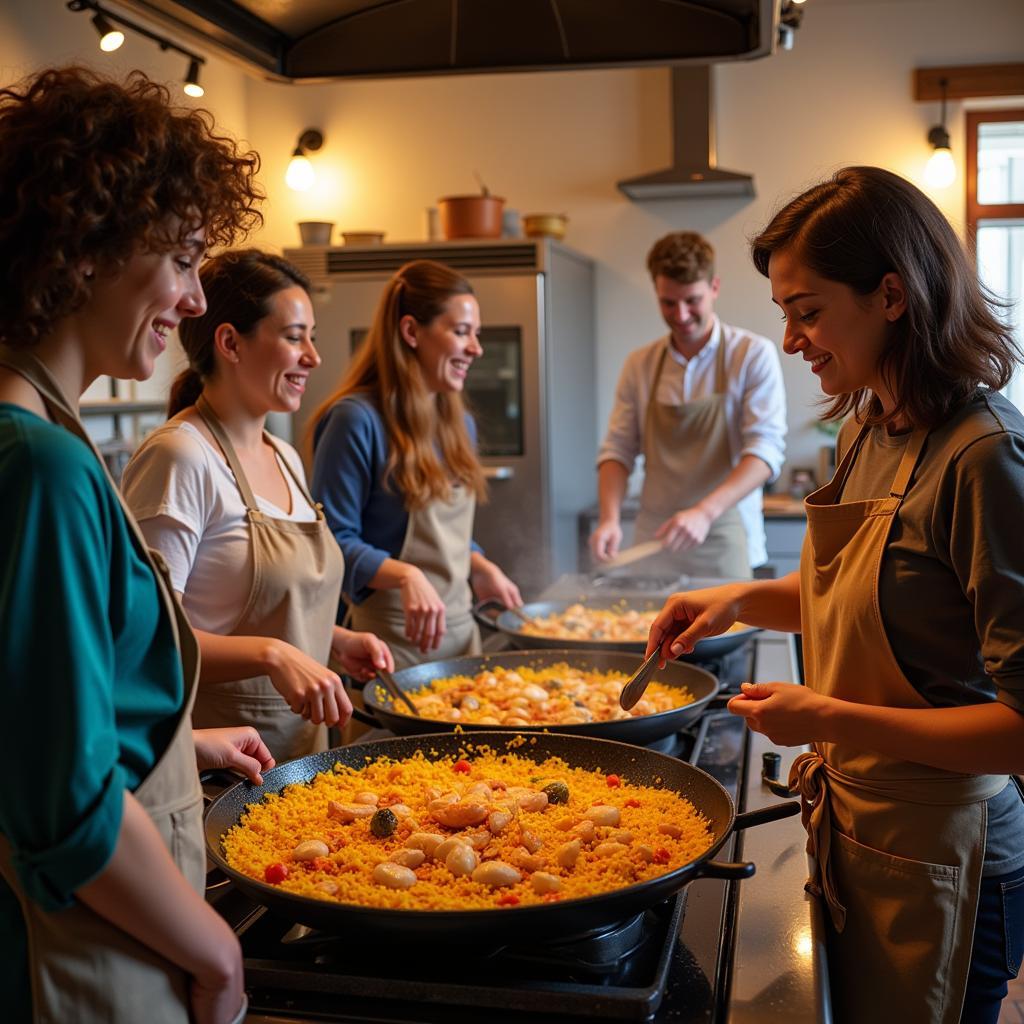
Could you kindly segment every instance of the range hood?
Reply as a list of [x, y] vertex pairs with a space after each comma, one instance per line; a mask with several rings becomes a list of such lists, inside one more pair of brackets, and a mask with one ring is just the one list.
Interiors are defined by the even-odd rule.
[[619, 182], [617, 188], [634, 201], [720, 197], [753, 197], [755, 193], [752, 175], [717, 168], [715, 137], [712, 69], [707, 65], [672, 68], [671, 92], [673, 144], [673, 165], [668, 169]]
[[758, 58], [772, 53], [777, 35], [780, 0], [116, 0], [116, 4], [189, 38], [190, 44], [213, 50], [268, 78], [281, 81], [321, 82], [348, 78], [672, 65]]

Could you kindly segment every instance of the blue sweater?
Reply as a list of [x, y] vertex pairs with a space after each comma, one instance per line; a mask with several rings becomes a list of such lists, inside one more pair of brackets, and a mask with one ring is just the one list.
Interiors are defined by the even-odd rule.
[[[387, 557], [397, 558], [403, 545], [409, 518], [403, 496], [394, 489], [384, 490], [384, 477], [387, 461], [387, 437], [383, 421], [373, 400], [368, 394], [348, 395], [333, 405], [317, 425], [314, 437], [314, 454], [311, 487], [313, 497], [323, 505], [327, 521], [344, 555], [345, 563], [343, 594], [346, 600], [359, 604], [374, 591], [368, 584]], [[466, 423], [472, 444], [476, 445], [476, 428], [472, 417], [467, 414]], [[339, 612], [339, 622], [344, 612], [344, 604]]]

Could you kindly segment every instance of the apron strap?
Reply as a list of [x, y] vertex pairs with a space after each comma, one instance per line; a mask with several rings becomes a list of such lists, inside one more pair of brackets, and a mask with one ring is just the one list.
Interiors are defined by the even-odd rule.
[[727, 390], [726, 360], [724, 331], [721, 326], [720, 322], [716, 322], [716, 326], [718, 334], [718, 349], [716, 355], [716, 372], [714, 389], [716, 394], [725, 394]]
[[656, 399], [657, 389], [667, 354], [667, 346], [671, 344], [670, 336], [667, 345], [663, 346], [658, 358], [645, 411], [644, 420], [643, 443], [646, 447], [647, 439], [651, 435], [650, 419]]
[[323, 506], [313, 498], [305, 483], [292, 467], [288, 458], [286, 458], [279, 446], [277, 440], [268, 431], [264, 431], [264, 439], [274, 450], [288, 475], [294, 481], [296, 488], [319, 518], [323, 517]]
[[890, 497], [902, 499], [905, 495], [908, 488], [912, 474], [920, 458], [929, 431], [923, 428], [917, 428], [913, 433], [908, 442], [892, 484]]
[[249, 511], [259, 513], [258, 504], [230, 438], [205, 396], [201, 394], [195, 402], [195, 407], [221, 449], [229, 465], [244, 503]]

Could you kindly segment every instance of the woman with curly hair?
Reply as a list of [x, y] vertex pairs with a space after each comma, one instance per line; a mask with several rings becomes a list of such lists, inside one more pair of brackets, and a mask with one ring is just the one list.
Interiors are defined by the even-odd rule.
[[241, 1018], [243, 999], [240, 949], [229, 927], [203, 900], [205, 869], [197, 766], [233, 764], [254, 779], [273, 762], [253, 729], [191, 733], [190, 714], [196, 675], [196, 644], [158, 561], [154, 561], [78, 417], [80, 395], [101, 375], [141, 380], [149, 377], [172, 329], [206, 309], [197, 269], [206, 246], [227, 244], [260, 221], [254, 177], [259, 160], [215, 133], [207, 113], [171, 108], [167, 91], [136, 72], [120, 85], [80, 68], [49, 69], [0, 92], [0, 485], [5, 497], [0, 509], [0, 676], [5, 708], [0, 741], [6, 760], [23, 768], [0, 787], [0, 930], [7, 938], [0, 974], [7, 1020], [130, 1021], [219, 1024]]
[[460, 395], [473, 360], [481, 354], [479, 306], [468, 281], [441, 263], [422, 260], [403, 265], [384, 288], [370, 331], [339, 388], [314, 414], [313, 493], [321, 502], [346, 560], [345, 591], [354, 628], [369, 630], [386, 639], [399, 665], [413, 665], [425, 655], [440, 659], [479, 652], [479, 632], [471, 614], [470, 579], [479, 599], [494, 598], [509, 606], [522, 604], [518, 587], [471, 542], [475, 502], [485, 494], [484, 476], [475, 451], [475, 428]]
[[181, 323], [180, 338], [190, 363], [172, 386], [168, 422], [146, 438], [125, 470], [121, 487], [150, 544], [163, 555], [201, 647], [202, 665], [193, 719], [196, 726], [223, 726], [243, 722], [256, 727], [275, 759], [281, 761], [327, 749], [327, 727], [345, 724], [352, 706], [338, 675], [326, 666], [330, 654], [350, 674], [367, 681], [378, 668], [394, 668], [387, 646], [369, 633], [355, 633], [334, 624], [342, 582], [343, 559], [319, 506], [310, 497], [297, 451], [264, 430], [268, 412], [296, 413], [309, 375], [321, 364], [313, 338], [315, 327], [307, 278], [286, 260], [254, 248], [221, 252], [205, 263], [199, 277], [209, 305], [205, 315]]
[[1021, 355], [996, 301], [985, 293], [951, 226], [931, 201], [910, 182], [879, 167], [849, 167], [790, 201], [752, 242], [752, 256], [785, 320], [784, 351], [804, 362], [828, 397], [825, 418], [847, 417], [839, 434], [835, 477], [805, 499], [808, 532], [799, 572], [786, 577], [674, 594], [653, 624], [648, 649], [680, 654], [704, 636], [722, 633], [735, 621], [802, 634], [805, 686], [783, 682], [745, 683], [728, 708], [776, 743], [812, 746], [793, 761], [789, 785], [800, 792], [812, 867], [807, 889], [821, 900], [826, 926], [833, 1012], [837, 1023], [994, 1024], [1024, 949], [1024, 802], [1018, 777], [1024, 765], [1024, 415], [1001, 393]]

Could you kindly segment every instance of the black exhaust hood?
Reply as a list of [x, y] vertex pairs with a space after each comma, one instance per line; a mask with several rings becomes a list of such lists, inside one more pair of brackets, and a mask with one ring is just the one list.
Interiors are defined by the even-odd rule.
[[353, 78], [691, 64], [763, 57], [772, 52], [778, 29], [779, 0], [289, 0], [112, 0], [117, 5], [187, 36], [193, 45], [205, 45], [272, 80], [316, 82]]

